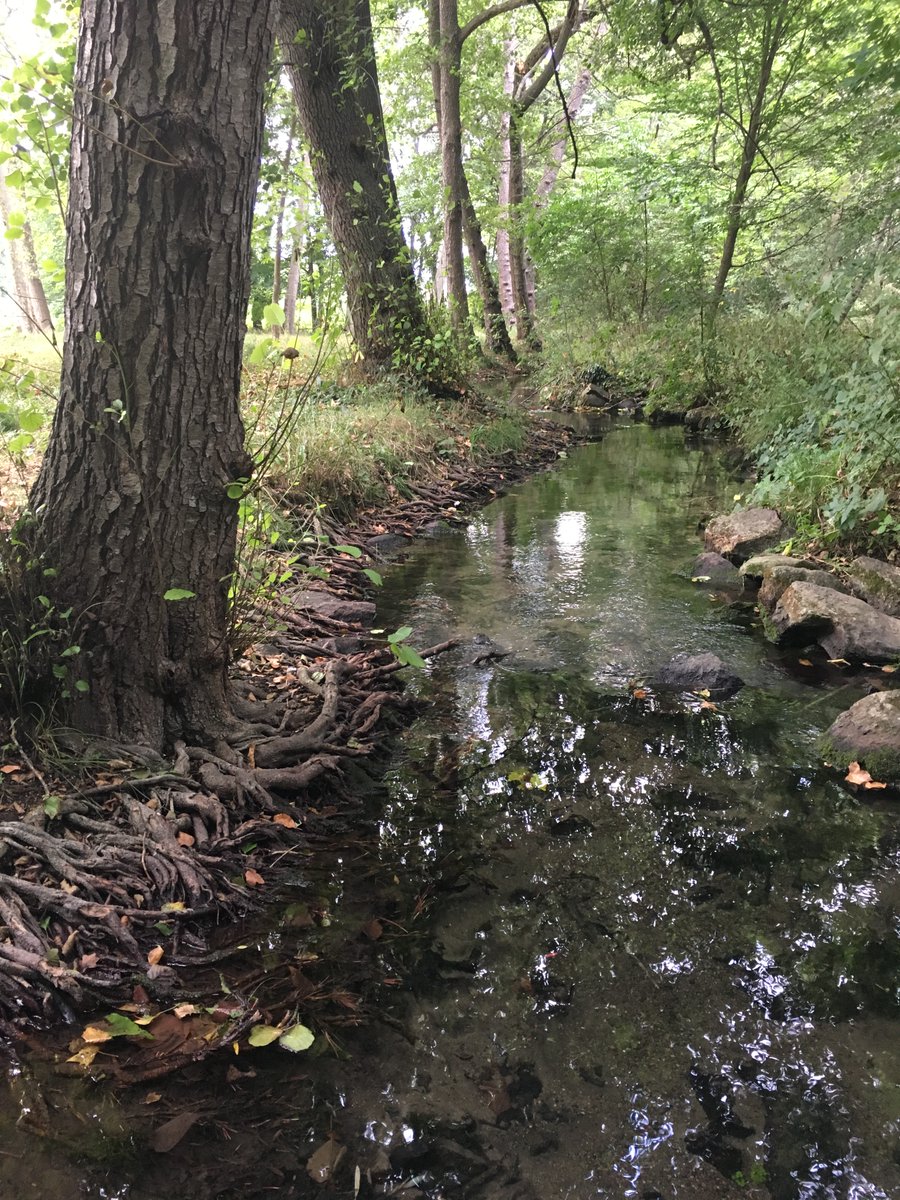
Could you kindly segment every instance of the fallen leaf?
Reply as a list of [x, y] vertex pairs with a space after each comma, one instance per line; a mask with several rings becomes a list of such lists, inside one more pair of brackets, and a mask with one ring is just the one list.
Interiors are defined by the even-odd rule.
[[164, 950], [161, 946], [157, 945], [148, 952], [147, 961], [150, 966], [154, 966], [160, 963], [164, 956]]
[[894, 665], [886, 665], [881, 668], [883, 673], [891, 674], [896, 672], [898, 668]]
[[94, 969], [98, 963], [98, 953], [88, 953], [80, 957], [78, 964], [79, 969], [83, 972]]
[[93, 1063], [100, 1049], [99, 1045], [89, 1045], [84, 1047], [76, 1053], [69, 1057], [66, 1061], [77, 1064], [84, 1067], [90, 1067]]
[[849, 661], [843, 658], [836, 658], [827, 660], [829, 665], [844, 666], [850, 666]]
[[147, 1105], [151, 1105], [159, 1102], [162, 1098], [162, 1094], [158, 1092], [149, 1092], [146, 1096], [144, 1102]]
[[647, 697], [647, 690], [642, 688], [638, 688], [633, 690], [632, 694], [635, 699], [641, 700]]
[[176, 1005], [173, 1010], [175, 1016], [182, 1019], [190, 1015], [196, 1014], [199, 1010], [197, 1006], [190, 1003], [181, 1003], [183, 1004]]
[[710, 695], [710, 689], [700, 689], [695, 693], [699, 696], [703, 698], [709, 699]]
[[265, 882], [264, 878], [253, 868], [248, 868], [244, 874], [244, 879], [249, 886], [264, 886]]
[[278, 1039], [279, 1045], [292, 1052], [297, 1053], [309, 1049], [315, 1041], [315, 1035], [310, 1029], [301, 1024], [296, 1024], [285, 1031]]
[[158, 1153], [166, 1153], [175, 1147], [183, 1138], [200, 1118], [200, 1114], [196, 1112], [184, 1112], [161, 1125], [153, 1133], [151, 1139], [151, 1147]]
[[253, 1027], [250, 1031], [248, 1037], [248, 1041], [251, 1046], [258, 1047], [264, 1047], [269, 1045], [278, 1039], [282, 1035], [282, 1030], [276, 1027], [264, 1024], [260, 1024]]
[[77, 890], [77, 885], [71, 883], [65, 880], [61, 880], [59, 885], [62, 890], [70, 895], [74, 894]]
[[7, 774], [7, 775], [19, 772], [23, 769], [19, 764], [8, 764], [0, 768], [0, 773]]
[[319, 1183], [326, 1183], [330, 1181], [346, 1151], [345, 1147], [332, 1139], [329, 1139], [313, 1153], [307, 1161], [306, 1168], [308, 1174], [313, 1181]]
[[373, 941], [380, 939], [384, 931], [382, 923], [376, 919], [373, 919], [364, 926], [362, 931], [366, 937]]
[[113, 1033], [98, 1026], [88, 1026], [83, 1031], [81, 1036], [86, 1043], [99, 1045], [112, 1039]]
[[805, 667], [812, 667], [813, 665], [812, 661], [802, 658], [798, 660], [798, 664]]
[[182, 831], [178, 833], [176, 841], [183, 846], [190, 847], [195, 844], [195, 839], [191, 834]]
[[299, 827], [297, 821], [287, 813], [278, 813], [273, 816], [273, 823], [280, 826], [291, 829]]
[[708, 700], [703, 700], [699, 706], [701, 710], [705, 710], [718, 711], [717, 704]]
[[162, 912], [169, 912], [184, 911], [186, 906], [184, 902], [180, 901], [173, 902], [168, 902], [162, 906]]
[[870, 780], [863, 785], [866, 790], [881, 789], [886, 789], [888, 785], [884, 782], [877, 782], [873, 780]]

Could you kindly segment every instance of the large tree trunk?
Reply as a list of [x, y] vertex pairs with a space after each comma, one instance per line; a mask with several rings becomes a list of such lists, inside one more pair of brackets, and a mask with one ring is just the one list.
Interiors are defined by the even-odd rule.
[[278, 39], [288, 68], [302, 129], [310, 150], [313, 172], [342, 270], [353, 337], [365, 360], [374, 364], [403, 358], [412, 338], [426, 335], [426, 319], [403, 235], [394, 180], [387, 147], [378, 82], [369, 0], [279, 0]]
[[[159, 748], [174, 734], [194, 739], [217, 735], [227, 720], [226, 679], [229, 582], [234, 566], [238, 506], [225, 489], [250, 471], [238, 401], [250, 264], [250, 232], [261, 144], [263, 93], [274, 33], [270, 0], [163, 0], [150, 6], [137, 0], [82, 0], [75, 83], [69, 195], [65, 335], [61, 397], [44, 463], [32, 496], [42, 565], [59, 573], [45, 582], [59, 608], [72, 606], [82, 652], [74, 662], [91, 691], [76, 701], [73, 718], [80, 728]], [[192, 595], [179, 601], [163, 598], [174, 587]]]

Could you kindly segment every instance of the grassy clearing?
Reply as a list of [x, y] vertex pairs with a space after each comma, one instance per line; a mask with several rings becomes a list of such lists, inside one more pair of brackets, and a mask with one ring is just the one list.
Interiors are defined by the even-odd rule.
[[[251, 331], [245, 344], [242, 404], [249, 444], [261, 463], [259, 482], [273, 498], [287, 497], [292, 507], [325, 505], [340, 520], [355, 510], [388, 502], [412, 482], [438, 476], [443, 462], [478, 461], [521, 449], [526, 439], [526, 418], [500, 400], [475, 406], [439, 402], [399, 375], [372, 383], [347, 383], [354, 370], [346, 367], [347, 343], [341, 336], [323, 344], [306, 335], [278, 340]], [[6, 377], [0, 376], [0, 527], [8, 525], [26, 500], [39, 468], [56, 400], [59, 358], [43, 338], [8, 335], [0, 339], [0, 363], [6, 348]]]

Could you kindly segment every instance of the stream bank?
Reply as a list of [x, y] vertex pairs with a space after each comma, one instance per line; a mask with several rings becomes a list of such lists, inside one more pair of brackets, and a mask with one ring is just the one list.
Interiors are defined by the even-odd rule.
[[[273, 1047], [213, 1058], [162, 1082], [110, 1094], [84, 1080], [69, 1084], [34, 1062], [27, 1069], [50, 1080], [49, 1132], [30, 1134], [22, 1106], [4, 1111], [4, 1147], [28, 1160], [0, 1159], [0, 1185], [43, 1197], [213, 1198], [323, 1195], [322, 1172], [332, 1165], [335, 1194], [367, 1196], [680, 1200], [867, 1198], [886, 1200], [899, 1188], [896, 894], [900, 869], [897, 810], [880, 795], [852, 796], [818, 760], [817, 739], [840, 709], [866, 688], [865, 675], [834, 676], [763, 640], [752, 607], [731, 607], [690, 582], [701, 522], [724, 506], [735, 485], [715, 454], [686, 446], [680, 429], [618, 428], [480, 512], [468, 526], [417, 546], [405, 564], [386, 571], [378, 618], [386, 629], [411, 624], [413, 644], [461, 643], [408, 682], [423, 715], [404, 735], [385, 783], [359, 830], [334, 840], [327, 860], [296, 859], [292, 889], [278, 914], [239, 931], [246, 966], [305, 975], [312, 956], [362, 961], [371, 980], [360, 1024], [316, 1025], [318, 1046], [303, 1057]], [[715, 652], [735, 668], [747, 686], [732, 700], [656, 694], [643, 684], [654, 668], [679, 652]], [[184, 1136], [168, 1150], [152, 1150], [154, 1134], [181, 1117]], [[229, 963], [227, 979], [240, 990], [241, 970]], [[81, 1128], [81, 1162], [70, 1160]]]

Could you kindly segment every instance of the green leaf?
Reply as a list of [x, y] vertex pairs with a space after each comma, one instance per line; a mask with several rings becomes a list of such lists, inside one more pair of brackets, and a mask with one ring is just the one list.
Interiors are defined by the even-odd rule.
[[248, 361], [253, 365], [260, 365], [265, 362], [266, 357], [273, 344], [272, 338], [264, 338], [259, 341], [251, 353]]
[[245, 484], [242, 482], [233, 482], [226, 487], [226, 494], [230, 499], [237, 500], [241, 499], [245, 493]]
[[359, 547], [350, 545], [334, 545], [334, 550], [339, 553], [344, 553], [349, 555], [354, 558], [360, 558], [362, 555], [362, 551]]
[[105, 1020], [112, 1037], [131, 1036], [152, 1040], [154, 1036], [130, 1018], [120, 1013], [114, 1012], [107, 1015]]
[[404, 626], [388, 635], [387, 639], [388, 643], [394, 646], [408, 638], [413, 632], [412, 627], [408, 626]]
[[10, 187], [17, 189], [23, 186], [24, 178], [23, 173], [17, 169], [12, 171], [11, 171], [5, 176], [6, 182]]
[[46, 795], [43, 805], [43, 811], [48, 818], [52, 819], [58, 816], [61, 801], [59, 796], [53, 795]]
[[24, 432], [18, 434], [9, 440], [7, 447], [10, 453], [15, 454], [19, 454], [30, 446], [33, 442], [33, 435], [29, 433]]
[[85, 680], [79, 679], [74, 682], [75, 690], [81, 693], [86, 693], [90, 691], [90, 684]]
[[44, 423], [45, 419], [43, 414], [34, 409], [30, 409], [19, 414], [18, 420], [19, 428], [26, 432], [33, 433], [41, 429]]
[[383, 579], [379, 572], [370, 568], [364, 568], [363, 573], [375, 587], [381, 587], [383, 584]]
[[264, 1047], [274, 1042], [280, 1038], [282, 1031], [278, 1028], [268, 1025], [260, 1024], [253, 1027], [249, 1032], [248, 1041], [251, 1046], [258, 1047]]
[[315, 1035], [310, 1029], [301, 1024], [296, 1024], [284, 1032], [278, 1039], [280, 1046], [294, 1053], [308, 1050], [315, 1040]]
[[363, 188], [361, 184], [358, 180], [354, 180], [352, 187], [355, 193], [360, 194], [363, 192]]
[[74, 645], [69, 647], [61, 653], [60, 657], [64, 658], [77, 656], [81, 650], [80, 646]]
[[195, 593], [189, 590], [180, 588], [171, 588], [164, 593], [163, 598], [166, 601], [181, 601], [195, 598]]
[[419, 668], [424, 668], [426, 664], [420, 655], [415, 650], [408, 646], [402, 645], [397, 645], [392, 648], [398, 659], [403, 665], [407, 665]]
[[282, 307], [278, 304], [274, 303], [270, 303], [265, 306], [263, 310], [263, 321], [265, 325], [271, 327], [284, 325], [286, 320], [286, 315]]

